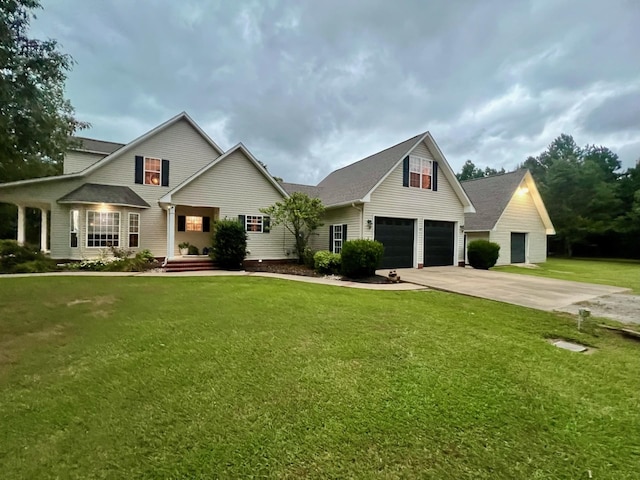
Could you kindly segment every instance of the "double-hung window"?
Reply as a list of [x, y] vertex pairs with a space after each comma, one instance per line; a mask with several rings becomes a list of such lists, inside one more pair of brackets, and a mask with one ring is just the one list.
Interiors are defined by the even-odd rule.
[[70, 247], [74, 248], [78, 247], [79, 223], [79, 210], [74, 209], [70, 211]]
[[427, 159], [411, 156], [409, 160], [409, 186], [428, 190], [432, 190], [432, 161]]
[[340, 225], [333, 225], [333, 252], [338, 254], [342, 252], [341, 251], [343, 240], [343, 227], [340, 223]]
[[145, 157], [144, 160], [144, 185], [160, 185], [161, 173], [161, 159]]
[[245, 231], [250, 232], [263, 233], [263, 217], [258, 215], [247, 215], [245, 218]]
[[203, 232], [203, 216], [186, 216], [185, 223], [186, 227], [186, 231], [191, 232]]
[[87, 247], [93, 248], [116, 247], [120, 246], [120, 212], [109, 212], [87, 211]]
[[140, 220], [140, 214], [136, 213], [129, 213], [129, 248], [135, 248], [139, 247]]

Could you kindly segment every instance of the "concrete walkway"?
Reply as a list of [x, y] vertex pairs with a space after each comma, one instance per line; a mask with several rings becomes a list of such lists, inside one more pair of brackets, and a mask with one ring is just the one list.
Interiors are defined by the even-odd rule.
[[[602, 296], [630, 291], [628, 289], [617, 287], [560, 280], [519, 274], [454, 267], [432, 267], [421, 269], [397, 269], [402, 280], [435, 289], [499, 301], [546, 311], [565, 310], [567, 306], [580, 302], [589, 301]], [[389, 270], [379, 270], [378, 275], [387, 275]]]
[[157, 271], [145, 272], [57, 272], [30, 274], [4, 274], [0, 275], [0, 279], [35, 277], [78, 276], [127, 277], [210, 277], [239, 276], [245, 276], [274, 278], [309, 283], [361, 289], [390, 291], [425, 290], [425, 286], [419, 284], [409, 283], [390, 283], [376, 284], [345, 281], [330, 277], [312, 277], [261, 272], [233, 271], [213, 270], [209, 271], [177, 272], [169, 273]]

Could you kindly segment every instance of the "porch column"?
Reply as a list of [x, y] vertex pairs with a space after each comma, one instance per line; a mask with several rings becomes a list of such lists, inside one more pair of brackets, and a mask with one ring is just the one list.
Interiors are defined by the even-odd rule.
[[174, 257], [175, 233], [175, 206], [171, 205], [167, 210], [167, 259], [170, 259]]
[[42, 252], [46, 252], [49, 250], [47, 245], [48, 233], [48, 210], [41, 207], [41, 244], [40, 242]]
[[21, 205], [18, 205], [18, 211], [17, 234], [17, 241], [19, 245], [24, 245], [25, 241], [25, 226], [26, 222], [25, 211], [25, 207]]

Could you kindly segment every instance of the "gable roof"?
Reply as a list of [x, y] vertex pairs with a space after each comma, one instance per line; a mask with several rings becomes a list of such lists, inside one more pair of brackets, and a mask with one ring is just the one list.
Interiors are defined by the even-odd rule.
[[143, 142], [180, 121], [184, 120], [198, 132], [212, 148], [222, 155], [223, 151], [193, 120], [186, 112], [182, 112], [142, 135], [91, 165], [82, 171], [75, 173], [24, 180], [5, 183], [0, 183], [0, 188], [8, 187], [12, 187], [37, 183], [62, 180], [76, 178], [80, 178], [100, 168], [121, 155], [134, 149]]
[[447, 178], [454, 192], [464, 207], [465, 213], [475, 211], [473, 204], [464, 191], [446, 159], [429, 132], [427, 131], [363, 159], [332, 172], [319, 183], [317, 193], [319, 197], [327, 207], [338, 206], [353, 203], [369, 202], [372, 193], [393, 171], [421, 142], [425, 143], [440, 167], [439, 171]]
[[94, 139], [83, 137], [75, 136], [71, 138], [79, 143], [77, 144], [79, 145], [71, 147], [71, 150], [80, 151], [91, 153], [110, 154], [124, 146], [125, 144]]
[[525, 182], [548, 234], [554, 234], [555, 231], [533, 179], [529, 171], [524, 168], [513, 172], [465, 181], [461, 183], [465, 191], [476, 207], [476, 214], [465, 215], [465, 231], [488, 231], [494, 228], [519, 187]]
[[322, 200], [327, 206], [358, 201], [362, 201], [367, 195], [386, 174], [415, 147], [424, 134], [420, 134], [358, 161], [334, 171], [322, 180], [318, 185], [322, 191]]
[[308, 194], [307, 195], [312, 198], [321, 198], [322, 187], [308, 185], [285, 182], [280, 182], [280, 184], [283, 188], [289, 194], [297, 192]]
[[242, 152], [265, 177], [283, 197], [288, 197], [288, 193], [268, 172], [242, 143], [239, 143], [230, 149], [219, 157], [214, 160], [197, 171], [158, 200], [158, 203], [163, 204], [170, 204], [172, 195], [181, 190], [207, 171], [226, 159], [232, 154], [238, 151]]
[[86, 183], [56, 201], [61, 204], [68, 203], [99, 204], [101, 203], [113, 205], [134, 207], [139, 208], [148, 208], [151, 206], [132, 190], [128, 187], [124, 186], [107, 185], [101, 184]]

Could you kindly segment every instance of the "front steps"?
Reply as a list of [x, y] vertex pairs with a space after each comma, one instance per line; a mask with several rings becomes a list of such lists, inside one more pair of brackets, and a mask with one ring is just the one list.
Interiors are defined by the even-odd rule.
[[207, 256], [198, 256], [194, 255], [190, 256], [177, 257], [170, 260], [167, 263], [164, 267], [164, 271], [168, 273], [179, 272], [204, 271], [218, 270], [217, 265]]

